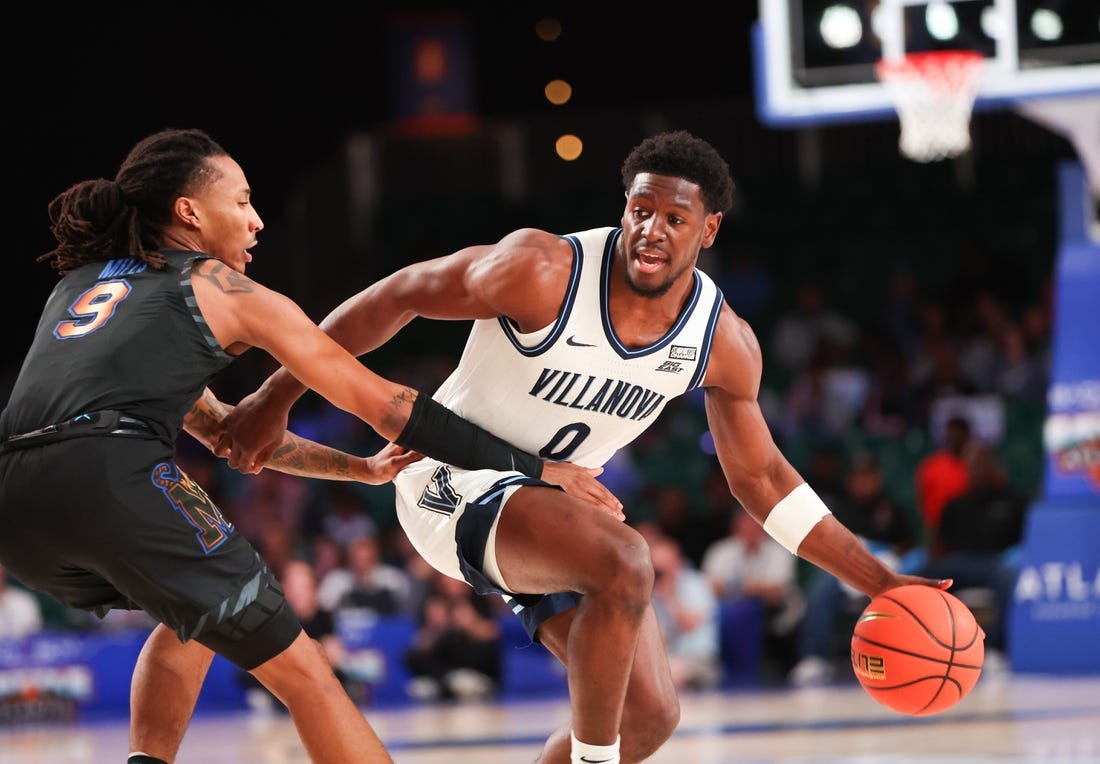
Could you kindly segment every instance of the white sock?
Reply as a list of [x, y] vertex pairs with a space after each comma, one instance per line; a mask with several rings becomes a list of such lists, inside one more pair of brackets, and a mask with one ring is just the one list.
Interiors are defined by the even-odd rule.
[[613, 744], [600, 746], [584, 743], [578, 740], [575, 735], [571, 733], [571, 763], [576, 764], [619, 764], [620, 760], [619, 754], [620, 740], [618, 736]]

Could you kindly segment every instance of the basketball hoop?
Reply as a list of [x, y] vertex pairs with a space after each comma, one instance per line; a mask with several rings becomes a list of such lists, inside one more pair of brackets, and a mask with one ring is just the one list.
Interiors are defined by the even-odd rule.
[[915, 161], [928, 162], [956, 156], [966, 151], [970, 145], [970, 120], [985, 59], [979, 52], [954, 50], [909, 53], [898, 58], [880, 59], [876, 65], [876, 74], [894, 101], [901, 128], [899, 147], [902, 154]]

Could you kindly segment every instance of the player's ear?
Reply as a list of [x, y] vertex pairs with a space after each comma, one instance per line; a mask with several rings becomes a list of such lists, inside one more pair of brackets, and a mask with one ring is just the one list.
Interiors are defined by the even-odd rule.
[[713, 244], [721, 223], [723, 216], [723, 212], [717, 212], [706, 215], [704, 222], [704, 231], [702, 245], [702, 249], [710, 248]]
[[190, 226], [198, 227], [199, 221], [198, 214], [192, 201], [189, 197], [181, 196], [176, 199], [173, 208], [174, 215], [183, 223]]

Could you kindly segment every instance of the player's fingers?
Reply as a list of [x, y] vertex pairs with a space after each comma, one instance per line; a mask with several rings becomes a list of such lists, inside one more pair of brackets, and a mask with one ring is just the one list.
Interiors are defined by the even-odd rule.
[[274, 443], [260, 450], [253, 458], [253, 461], [259, 465], [264, 465], [269, 461], [280, 444], [278, 443]]
[[590, 497], [593, 502], [604, 511], [619, 519], [625, 519], [622, 510], [622, 505], [614, 495], [602, 485], [597, 484], [597, 489], [590, 493]]
[[230, 452], [230, 448], [227, 436], [223, 433], [217, 440], [214, 445], [212, 450], [215, 455], [219, 457], [226, 457]]

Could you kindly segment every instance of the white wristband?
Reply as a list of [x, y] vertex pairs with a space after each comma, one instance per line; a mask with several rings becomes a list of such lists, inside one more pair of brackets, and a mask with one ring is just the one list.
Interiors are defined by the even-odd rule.
[[797, 555], [800, 544], [821, 519], [830, 513], [830, 510], [807, 483], [803, 483], [794, 489], [774, 506], [762, 525], [766, 532], [792, 553]]

